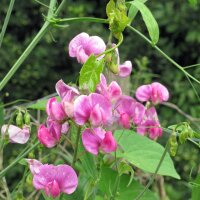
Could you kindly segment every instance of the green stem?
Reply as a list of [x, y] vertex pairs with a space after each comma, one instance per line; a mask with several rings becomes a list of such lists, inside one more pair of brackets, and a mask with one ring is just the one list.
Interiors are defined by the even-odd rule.
[[185, 66], [184, 69], [187, 69], [200, 66], [200, 63], [192, 65], [188, 66]]
[[151, 177], [148, 183], [145, 187], [143, 191], [134, 199], [137, 200], [138, 200], [142, 198], [142, 197], [152, 184], [160, 168], [165, 157], [168, 150], [169, 144], [169, 143], [168, 141], [165, 147], [165, 149], [158, 164], [156, 169], [154, 173]]
[[39, 142], [40, 141], [37, 142], [25, 152], [21, 155], [16, 158], [13, 162], [0, 172], [0, 178], [1, 178], [14, 166], [23, 158], [28, 155], [29, 151], [30, 152], [38, 146]]
[[123, 35], [122, 35], [119, 42], [118, 43], [118, 44], [111, 48], [105, 51], [98, 55], [97, 54], [97, 58], [112, 51], [119, 47], [122, 43], [123, 41]]
[[[2, 90], [7, 83], [15, 73], [28, 56], [32, 51], [38, 43], [48, 30], [48, 29], [50, 26], [50, 22], [48, 21], [46, 21], [38, 33], [25, 50], [21, 55], [19, 58], [15, 63], [10, 70], [3, 79], [0, 83], [0, 91]], [[54, 15], [53, 11], [55, 7], [56, 3], [56, 0], [51, 0], [50, 2], [48, 14], [48, 18], [53, 17]], [[58, 10], [59, 12], [61, 9], [61, 5], [63, 6], [64, 5], [63, 1], [59, 7], [55, 13], [56, 14], [58, 14]]]
[[0, 36], [0, 48], [2, 44], [2, 43], [6, 30], [8, 23], [11, 15], [11, 11], [12, 12], [15, 1], [16, 0], [11, 0], [9, 6], [6, 16], [2, 29]]
[[75, 164], [77, 160], [77, 156], [79, 143], [81, 132], [81, 126], [78, 126], [77, 134], [76, 139], [76, 143], [75, 150], [72, 163], [72, 167], [75, 167]]
[[187, 76], [189, 77], [196, 82], [200, 84], [200, 81], [198, 80], [186, 71], [185, 71], [183, 67], [181, 66], [176, 62], [172, 59], [165, 53], [156, 45], [154, 45], [152, 46], [152, 44], [151, 40], [150, 40], [144, 35], [139, 31], [131, 26], [129, 25], [127, 25], [127, 29], [128, 28], [132, 31], [139, 35], [142, 38], [153, 47], [154, 48], [164, 57], [169, 61], [180, 70], [181, 70], [187, 78]]
[[73, 17], [75, 18], [70, 18], [58, 19], [54, 18], [56, 19], [50, 19], [49, 22], [56, 25], [57, 23], [58, 25], [66, 22], [68, 23], [79, 22], [91, 22], [104, 23], [108, 24], [110, 22], [106, 19], [99, 18], [89, 17]]

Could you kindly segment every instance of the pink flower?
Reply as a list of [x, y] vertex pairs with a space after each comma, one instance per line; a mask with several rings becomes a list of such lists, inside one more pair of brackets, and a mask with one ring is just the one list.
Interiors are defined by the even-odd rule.
[[132, 65], [131, 61], [125, 61], [123, 64], [119, 65], [119, 76], [122, 77], [126, 77], [130, 75], [132, 71]]
[[104, 153], [110, 153], [116, 151], [117, 147], [117, 144], [113, 136], [111, 131], [106, 132], [106, 131], [101, 128], [97, 128], [91, 129], [87, 128], [89, 129], [85, 129], [82, 134], [82, 141], [84, 146], [86, 150], [87, 151], [95, 155], [98, 155], [98, 153], [101, 149]]
[[24, 124], [23, 128], [20, 128], [16, 126], [12, 125], [3, 125], [1, 131], [2, 135], [6, 135], [4, 134], [8, 133], [9, 139], [11, 143], [13, 143], [24, 144], [28, 142], [30, 135], [30, 127], [29, 127], [25, 125]]
[[131, 97], [123, 95], [119, 100], [118, 100], [115, 106], [115, 110], [116, 110], [115, 114], [120, 116], [118, 118], [118, 123], [122, 126], [127, 129], [129, 129], [132, 121], [136, 124], [136, 125], [140, 123], [143, 118], [143, 117], [145, 113], [145, 107], [141, 104], [137, 102], [136, 101], [136, 100]]
[[53, 165], [43, 164], [36, 160], [28, 160], [29, 165], [32, 173], [33, 175], [33, 184], [36, 190], [44, 190], [46, 194], [49, 198], [51, 195], [54, 199], [55, 198], [61, 194], [59, 193], [64, 193], [69, 194], [73, 193], [76, 189], [78, 184], [78, 179], [76, 173], [73, 168], [68, 165], [61, 165], [55, 166]]
[[137, 132], [142, 135], [148, 134], [151, 139], [155, 139], [162, 136], [162, 127], [161, 129], [160, 124], [158, 118], [157, 113], [154, 107], [152, 107], [147, 110], [146, 111], [143, 121], [139, 124], [137, 128]]
[[60, 140], [61, 135], [62, 131], [67, 132], [69, 128], [68, 124], [65, 123], [62, 125], [55, 121], [48, 119], [47, 121], [48, 129], [44, 124], [40, 125], [38, 132], [38, 138], [41, 143], [48, 148], [51, 148], [55, 146]]
[[46, 106], [46, 111], [49, 117], [54, 120], [60, 121], [64, 119], [65, 117], [66, 119], [66, 115], [61, 104], [62, 103], [57, 102], [56, 98], [54, 97], [50, 99], [49, 99]]
[[104, 42], [100, 37], [96, 36], [89, 36], [86, 32], [85, 34], [84, 32], [79, 34], [72, 39], [69, 44], [69, 53], [70, 57], [76, 57], [79, 63], [85, 63], [88, 58], [91, 54], [97, 55], [105, 51], [106, 47], [106, 46]]
[[94, 93], [93, 93], [88, 96], [84, 95], [79, 96], [74, 102], [74, 118], [75, 122], [79, 125], [83, 125], [88, 121], [94, 126], [104, 125], [108, 125], [109, 124], [111, 119], [112, 119], [112, 106], [110, 102], [102, 95]]
[[97, 92], [101, 94], [109, 100], [111, 101], [115, 101], [119, 99], [122, 94], [122, 91], [120, 87], [116, 81], [112, 81], [108, 87], [107, 82], [105, 77], [102, 73], [100, 77], [100, 82], [97, 86]]
[[155, 104], [160, 103], [169, 99], [169, 93], [166, 87], [161, 84], [157, 82], [154, 82], [154, 83], [147, 85], [143, 85], [139, 87], [136, 91], [136, 98], [141, 101], [143, 102], [151, 100], [153, 104]]

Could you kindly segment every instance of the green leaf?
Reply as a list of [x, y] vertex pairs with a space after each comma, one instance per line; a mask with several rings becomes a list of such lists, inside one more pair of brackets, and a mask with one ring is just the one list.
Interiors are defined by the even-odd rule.
[[[28, 108], [38, 110], [44, 110], [42, 111], [46, 110], [46, 106], [48, 99], [42, 99], [44, 100], [39, 100], [35, 103], [32, 104], [28, 106]], [[58, 96], [56, 96], [57, 101], [60, 101], [60, 97]]]
[[4, 124], [4, 109], [2, 101], [1, 103], [1, 98], [0, 101], [0, 126]]
[[[135, 166], [147, 172], [154, 173], [159, 162], [164, 151], [164, 149], [161, 145], [154, 141], [149, 139], [148, 138], [137, 134], [132, 131], [128, 130], [120, 130], [115, 132], [115, 137], [118, 142], [118, 143], [122, 148], [122, 150], [118, 148], [117, 155], [118, 158], [123, 158], [125, 159]], [[177, 179], [180, 179], [180, 177], [177, 173], [174, 167], [173, 162], [168, 153], [167, 153], [159, 170], [157, 174], [169, 176], [173, 177]]]
[[199, 200], [200, 194], [200, 174], [198, 174], [195, 180], [192, 184], [192, 200]]
[[130, 3], [137, 8], [140, 12], [142, 16], [143, 20], [145, 23], [151, 39], [153, 44], [156, 44], [158, 42], [159, 38], [159, 28], [157, 23], [154, 17], [151, 12], [145, 4], [138, 0], [137, 0], [130, 2]]
[[[117, 193], [117, 200], [129, 200], [134, 199], [142, 190], [143, 192], [144, 187], [140, 185], [137, 181], [133, 180], [129, 186], [127, 186], [129, 182], [130, 177], [127, 175], [123, 175], [120, 177], [120, 181]], [[100, 181], [99, 181], [98, 185], [99, 191], [100, 189], [103, 194], [103, 197], [105, 197], [101, 199], [110, 199], [113, 190], [115, 185], [115, 181], [118, 173], [109, 168], [104, 166], [103, 168], [102, 166]], [[154, 193], [149, 190], [147, 190], [147, 191], [141, 199], [142, 200], [156, 200], [158, 199]], [[94, 199], [96, 200], [100, 200], [101, 198], [99, 197], [97, 198]]]
[[96, 88], [96, 85], [99, 83], [100, 79], [100, 74], [101, 74], [103, 70], [104, 60], [102, 59], [98, 61], [94, 55], [91, 55], [85, 63], [82, 68], [80, 72], [79, 84], [80, 84], [81, 89], [85, 89], [85, 88], [89, 89], [90, 92], [94, 92]]
[[[131, 5], [128, 11], [128, 18], [130, 19], [130, 23], [133, 21], [138, 12], [137, 6], [136, 8], [133, 4], [130, 3], [132, 2], [127, 2], [127, 4], [131, 4]], [[144, 3], [148, 0], [140, 0], [140, 2]]]

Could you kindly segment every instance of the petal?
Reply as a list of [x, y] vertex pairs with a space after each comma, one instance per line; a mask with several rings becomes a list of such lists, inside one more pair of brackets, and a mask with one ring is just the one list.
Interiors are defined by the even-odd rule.
[[130, 129], [130, 118], [128, 114], [126, 113], [122, 113], [124, 114], [121, 114], [118, 122], [120, 126], [121, 125], [123, 128]]
[[49, 131], [56, 141], [59, 141], [61, 136], [61, 131], [62, 125], [60, 124], [56, 121], [52, 121], [49, 125], [48, 129]]
[[89, 37], [89, 35], [88, 34], [83, 32], [84, 33], [81, 33], [76, 36], [70, 41], [69, 46], [69, 53], [70, 57], [75, 57], [77, 56], [76, 52], [77, 54], [77, 49], [79, 46], [83, 46], [83, 47], [87, 44]]
[[151, 85], [143, 85], [139, 87], [138, 87], [136, 91], [136, 98], [140, 101], [142, 102], [149, 101], [151, 97], [152, 92], [152, 88]]
[[123, 63], [124, 64], [119, 65], [119, 76], [122, 77], [126, 77], [130, 75], [132, 71], [132, 65], [131, 61], [127, 61]]
[[80, 45], [77, 49], [77, 54], [76, 52], [77, 57], [76, 55], [78, 62], [82, 64], [86, 62], [89, 56], [85, 51], [85, 49], [81, 46]]
[[97, 55], [105, 51], [106, 47], [105, 43], [104, 42], [100, 37], [96, 36], [92, 36], [90, 37], [89, 38], [89, 39], [86, 46], [85, 45], [85, 50], [87, 54], [87, 55], [91, 55], [92, 54]]
[[167, 101], [169, 98], [169, 93], [166, 87], [161, 84], [157, 82], [155, 82], [151, 84], [152, 90], [152, 92], [151, 99], [154, 104], [159, 103], [165, 101]]
[[106, 153], [110, 153], [116, 151], [117, 147], [117, 144], [113, 136], [111, 131], [107, 131], [109, 132], [106, 132], [105, 136], [102, 142], [101, 143], [101, 149]]
[[[98, 153], [100, 144], [102, 140], [96, 133], [95, 135], [95, 131], [88, 128], [89, 129], [85, 129], [82, 134], [82, 139], [83, 145], [86, 150], [87, 151], [95, 155], [99, 154]], [[104, 134], [103, 132], [102, 134]]]
[[90, 116], [91, 108], [91, 107], [88, 96], [84, 95], [82, 95], [78, 97], [74, 102], [74, 118], [75, 122], [79, 125], [82, 125], [86, 123]]
[[38, 133], [38, 138], [41, 143], [48, 148], [51, 148], [55, 146], [56, 144], [56, 140], [51, 134], [47, 128], [43, 125], [42, 124], [39, 128]]
[[101, 109], [99, 105], [100, 104], [96, 104], [92, 110], [91, 109], [90, 118], [91, 124], [94, 126], [98, 126], [102, 124], [102, 114]]
[[142, 103], [134, 102], [136, 103], [133, 103], [131, 108], [130, 108], [132, 112], [131, 116], [133, 119], [133, 121], [136, 125], [140, 123], [144, 117], [146, 109], [145, 111], [145, 109], [144, 105], [140, 104]]
[[111, 100], [115, 100], [115, 101], [119, 99], [121, 97], [122, 93], [122, 91], [120, 87], [116, 81], [112, 81], [109, 86], [108, 89], [109, 96]]
[[68, 122], [66, 122], [62, 124], [61, 132], [62, 134], [66, 134], [68, 131], [70, 127]]
[[70, 91], [71, 93], [71, 98], [72, 98], [77, 95], [79, 95], [79, 93], [77, 89], [73, 87], [71, 87], [63, 82], [63, 80], [59, 80], [56, 84], [56, 91], [61, 98], [62, 100]]
[[33, 175], [39, 173], [40, 172], [39, 168], [40, 168], [41, 165], [42, 167], [42, 163], [40, 161], [33, 159], [26, 159], [27, 163], [28, 162], [30, 170], [31, 170], [31, 172]]

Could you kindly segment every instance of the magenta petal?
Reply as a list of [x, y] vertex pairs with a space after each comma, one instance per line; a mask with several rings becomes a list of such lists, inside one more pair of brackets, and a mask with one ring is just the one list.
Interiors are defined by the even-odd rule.
[[116, 151], [117, 147], [117, 144], [113, 136], [111, 131], [107, 131], [109, 132], [106, 132], [105, 136], [101, 144], [101, 149], [106, 153], [110, 153]]
[[128, 114], [124, 113], [120, 115], [119, 122], [119, 126], [120, 124], [123, 128], [127, 129], [130, 129], [130, 118]]
[[122, 77], [126, 77], [130, 75], [132, 71], [132, 65], [131, 61], [127, 61], [123, 63], [124, 64], [119, 65], [119, 76]]
[[100, 37], [96, 36], [92, 36], [90, 37], [89, 38], [89, 39], [87, 43], [87, 47], [86, 45], [85, 49], [88, 55], [95, 54], [93, 55], [97, 55], [105, 51], [106, 47], [105, 43], [104, 42]]
[[84, 46], [82, 47], [86, 46], [87, 42], [88, 42], [89, 36], [88, 34], [83, 32], [83, 33], [78, 34], [78, 35], [71, 40], [69, 44], [69, 53], [70, 57], [76, 57], [77, 55], [77, 48], [80, 46]]
[[38, 138], [41, 143], [48, 148], [51, 148], [55, 146], [57, 141], [56, 140], [51, 134], [47, 128], [43, 125], [42, 124], [39, 128], [38, 133]]
[[155, 82], [151, 84], [152, 90], [152, 92], [151, 99], [154, 104], [159, 103], [165, 101], [167, 101], [169, 98], [169, 93], [166, 87], [161, 84], [157, 82]]
[[93, 126], [97, 126], [101, 125], [102, 121], [102, 115], [101, 108], [98, 103], [97, 106], [96, 104], [92, 110], [91, 109], [90, 118], [91, 123]]
[[142, 120], [145, 114], [145, 109], [144, 105], [140, 104], [142, 103], [135, 102], [131, 108], [132, 112], [131, 116], [133, 119], [133, 121], [136, 125], [140, 123]]
[[75, 122], [79, 125], [82, 125], [86, 123], [90, 116], [91, 108], [90, 102], [88, 96], [84, 95], [82, 95], [78, 97], [74, 102], [74, 118]]
[[138, 87], [136, 91], [136, 97], [139, 101], [143, 102], [148, 101], [151, 99], [152, 89], [151, 85], [143, 85], [139, 87]]
[[[99, 151], [100, 144], [102, 140], [95, 132], [95, 130], [87, 129], [85, 129], [82, 134], [82, 138], [83, 146], [85, 147], [86, 151], [87, 151], [95, 155], [98, 155], [98, 151]], [[106, 133], [103, 130], [102, 134]]]
[[66, 134], [68, 131], [70, 127], [68, 122], [66, 122], [62, 124], [61, 132], [62, 134]]
[[78, 62], [83, 64], [84, 63], [86, 62], [89, 57], [89, 56], [90, 55], [86, 54], [85, 49], [81, 46], [80, 45], [77, 49], [77, 54], [76, 52]]
[[62, 125], [60, 124], [56, 121], [52, 121], [49, 125], [48, 129], [51, 134], [55, 139], [55, 140], [59, 141], [61, 136], [61, 131]]
[[111, 100], [115, 100], [115, 101], [119, 99], [121, 97], [122, 93], [122, 91], [120, 87], [116, 81], [112, 81], [109, 86], [108, 88], [108, 92]]
[[54, 199], [55, 198], [58, 196], [59, 196], [60, 192], [60, 189], [58, 184], [56, 180], [53, 180], [53, 182], [48, 183], [46, 187], [45, 186], [45, 191], [48, 197], [49, 195], [50, 197], [50, 193]]

